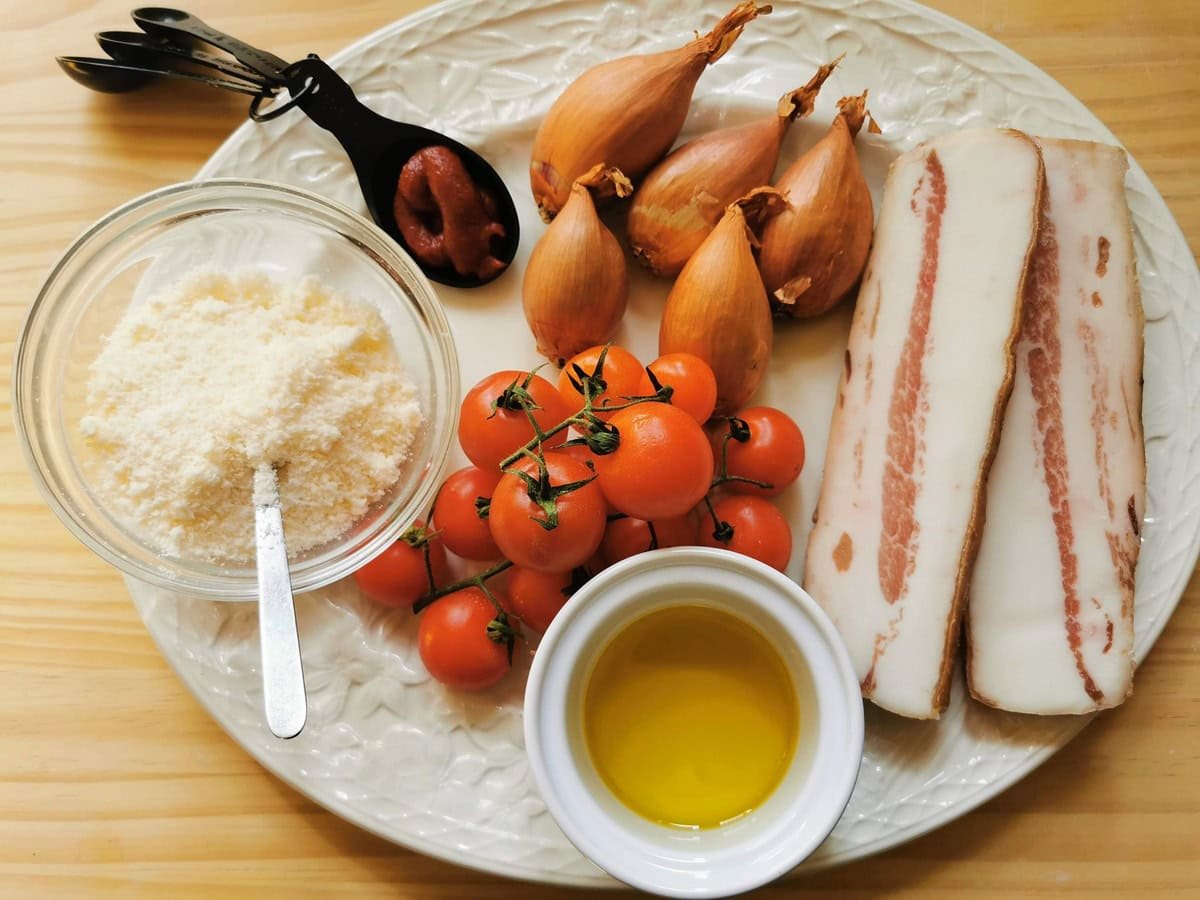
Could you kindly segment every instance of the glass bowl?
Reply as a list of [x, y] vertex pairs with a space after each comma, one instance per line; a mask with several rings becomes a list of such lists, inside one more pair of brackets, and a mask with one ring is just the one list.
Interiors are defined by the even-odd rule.
[[187, 271], [201, 267], [224, 271], [252, 269], [289, 282], [314, 274], [332, 291], [374, 303], [389, 327], [401, 362], [416, 387], [425, 422], [394, 487], [347, 532], [333, 541], [291, 558], [293, 590], [312, 590], [346, 576], [389, 546], [430, 504], [455, 431], [459, 394], [457, 357], [449, 326], [432, 288], [413, 261], [379, 228], [351, 210], [311, 193], [287, 186], [254, 180], [220, 179], [173, 185], [139, 197], [108, 214], [78, 238], [52, 270], [31, 309], [19, 335], [14, 366], [14, 411], [19, 439], [39, 487], [55, 514], [86, 546], [130, 576], [173, 590], [225, 600], [251, 600], [258, 593], [253, 562], [229, 566], [163, 555], [111, 513], [89, 483], [84, 464], [89, 450], [80, 432], [90, 366], [125, 309], [175, 283]]

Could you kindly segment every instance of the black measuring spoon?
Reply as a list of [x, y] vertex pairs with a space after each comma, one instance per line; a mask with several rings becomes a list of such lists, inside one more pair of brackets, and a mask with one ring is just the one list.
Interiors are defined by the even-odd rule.
[[[278, 57], [236, 39], [179, 10], [153, 7], [134, 10], [134, 21], [148, 35], [181, 50], [198, 40], [225, 51], [260, 78], [245, 81], [209, 77], [186, 68], [200, 59], [173, 51], [156, 57], [157, 64], [143, 63], [76, 57], [58, 57], [59, 64], [73, 79], [91, 89], [109, 92], [133, 90], [157, 76], [193, 81], [251, 96], [250, 117], [258, 122], [274, 119], [297, 105], [319, 126], [331, 132], [347, 152], [357, 176], [370, 215], [383, 230], [410, 253], [430, 280], [455, 287], [468, 288], [483, 286], [501, 275], [513, 261], [519, 243], [520, 225], [512, 195], [494, 168], [474, 150], [440, 133], [419, 126], [397, 122], [374, 112], [358, 101], [349, 85], [327, 64], [314, 55], [290, 65]], [[407, 241], [395, 218], [394, 205], [401, 169], [419, 151], [434, 147], [445, 147], [458, 157], [475, 188], [492, 200], [487, 215], [504, 233], [489, 238], [488, 254], [500, 263], [498, 270], [483, 277], [461, 274], [449, 266], [430, 265]], [[266, 109], [261, 105], [285, 85], [291, 97]], [[433, 213], [429, 225], [435, 231], [442, 231], [439, 214]]]
[[291, 99], [277, 107], [260, 113], [260, 99], [252, 103], [251, 116], [257, 120], [273, 118], [292, 106], [299, 106], [313, 122], [332, 133], [343, 146], [353, 165], [370, 215], [390, 236], [416, 257], [396, 222], [393, 207], [401, 167], [418, 151], [430, 147], [445, 147], [457, 154], [476, 186], [491, 195], [495, 203], [496, 219], [504, 229], [504, 236], [493, 240], [492, 255], [505, 266], [490, 277], [463, 276], [452, 269], [420, 265], [430, 279], [450, 286], [468, 288], [481, 286], [500, 276], [514, 260], [519, 240], [519, 222], [513, 198], [500, 176], [484, 158], [470, 148], [436, 131], [386, 118], [363, 105], [346, 82], [324, 61], [312, 55], [289, 66], [285, 72]]
[[90, 89], [106, 93], [119, 93], [135, 90], [157, 77], [162, 77], [192, 81], [258, 98], [275, 90], [273, 86], [261, 86], [240, 81], [212, 78], [197, 74], [156, 67], [129, 64], [112, 59], [69, 56], [60, 56], [55, 58], [61, 68], [76, 82]]
[[210, 26], [194, 15], [178, 9], [154, 7], [145, 7], [133, 10], [131, 16], [138, 27], [148, 34], [177, 41], [186, 40], [197, 40], [227, 52], [241, 63], [272, 83], [281, 84], [284, 80], [281, 73], [289, 66], [286, 61], [275, 55], [245, 43]]
[[116, 61], [136, 66], [147, 66], [153, 68], [169, 68], [177, 65], [181, 62], [205, 69], [210, 69], [229, 77], [246, 81], [257, 86], [267, 83], [265, 77], [234, 60], [193, 47], [174, 43], [168, 40], [141, 32], [123, 31], [101, 31], [95, 36], [100, 47]]

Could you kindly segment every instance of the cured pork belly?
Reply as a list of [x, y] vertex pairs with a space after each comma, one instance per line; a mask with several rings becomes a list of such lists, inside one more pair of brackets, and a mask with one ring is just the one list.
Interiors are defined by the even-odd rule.
[[947, 702], [961, 609], [982, 524], [984, 487], [1012, 380], [1014, 350], [1028, 259], [1034, 242], [1044, 182], [1040, 154], [1034, 142], [1017, 131], [967, 130], [935, 139], [898, 158], [889, 170], [875, 242], [856, 308], [826, 456], [822, 488], [806, 558], [805, 587], [828, 611], [849, 648], [865, 697], [900, 715], [936, 719]]
[[1048, 189], [1026, 292], [1013, 389], [988, 487], [987, 522], [972, 579], [968, 613], [968, 677], [971, 693], [984, 703], [1013, 711], [1043, 714], [1082, 713], [1119, 704], [1130, 693], [1133, 671], [1134, 578], [1145, 497], [1145, 461], [1140, 409], [1144, 319], [1136, 279], [1130, 217], [1124, 191], [1125, 155], [1119, 148], [1086, 142], [1041, 140]]

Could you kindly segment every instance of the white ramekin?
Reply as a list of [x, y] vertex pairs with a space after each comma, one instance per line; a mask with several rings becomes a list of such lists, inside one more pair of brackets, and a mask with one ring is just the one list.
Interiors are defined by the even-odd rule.
[[[602, 869], [633, 887], [671, 897], [698, 898], [727, 896], [749, 890], [786, 874], [815, 850], [837, 823], [851, 795], [863, 753], [863, 709], [858, 680], [834, 626], [812, 598], [786, 576], [747, 557], [712, 548], [677, 548], [640, 554], [603, 572], [583, 587], [560, 612], [541, 641], [532, 666], [525, 698], [525, 737], [532, 770], [547, 807], [570, 841]], [[778, 790], [761, 807], [721, 828], [691, 831], [657, 825], [628, 810], [602, 783], [584, 744], [580, 701], [593, 666], [610, 639], [630, 622], [657, 608], [686, 603], [706, 604], [732, 613], [754, 625], [774, 644], [794, 680], [801, 717], [796, 755]]]

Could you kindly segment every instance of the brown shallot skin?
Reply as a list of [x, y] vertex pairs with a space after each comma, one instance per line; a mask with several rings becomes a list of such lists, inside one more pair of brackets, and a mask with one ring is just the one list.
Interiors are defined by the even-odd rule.
[[445, 147], [425, 147], [413, 155], [401, 170], [393, 205], [396, 222], [409, 250], [423, 265], [439, 268], [450, 267], [460, 276], [487, 279], [499, 273], [507, 265], [492, 254], [493, 240], [504, 237], [505, 229], [496, 219], [496, 208], [493, 198], [476, 185], [457, 154]]
[[616, 238], [598, 218], [592, 191], [612, 192], [619, 197], [627, 197], [634, 188], [618, 169], [599, 165], [575, 181], [569, 199], [533, 249], [526, 271], [522, 292], [524, 313], [540, 352], [557, 365], [588, 348], [607, 342], [614, 334], [625, 311], [629, 288], [624, 253]]
[[840, 100], [839, 113], [825, 136], [781, 175], [774, 186], [787, 194], [790, 208], [767, 224], [763, 232], [759, 262], [763, 280], [776, 311], [796, 318], [820, 315], [849, 295], [862, 276], [870, 249], [874, 225], [872, 199], [853, 143], [867, 116], [865, 94]]
[[712, 368], [718, 384], [717, 414], [728, 415], [745, 405], [762, 381], [769, 362], [773, 338], [770, 306], [754, 257], [755, 231], [764, 221], [786, 209], [786, 199], [773, 188], [758, 188], [731, 204], [717, 225], [687, 262], [668, 295], [660, 326], [659, 354], [686, 352], [702, 358]]
[[782, 96], [774, 114], [750, 123], [711, 131], [675, 149], [650, 171], [636, 193], [626, 224], [633, 256], [658, 276], [675, 276], [720, 220], [727, 206], [757, 187], [769, 183], [774, 173], [784, 137], [792, 123], [811, 114], [821, 87], [840, 62], [841, 57], [820, 67], [808, 83]]
[[706, 66], [717, 61], [734, 43], [747, 23], [772, 11], [769, 5], [757, 6], [755, 0], [742, 0], [707, 33], [678, 48], [653, 54], [627, 56], [597, 65], [581, 74], [554, 102], [535, 135], [530, 164], [531, 190], [544, 221], [550, 221], [566, 203], [575, 181], [599, 163], [617, 168], [635, 182], [668, 152], [684, 124], [695, 85]]

